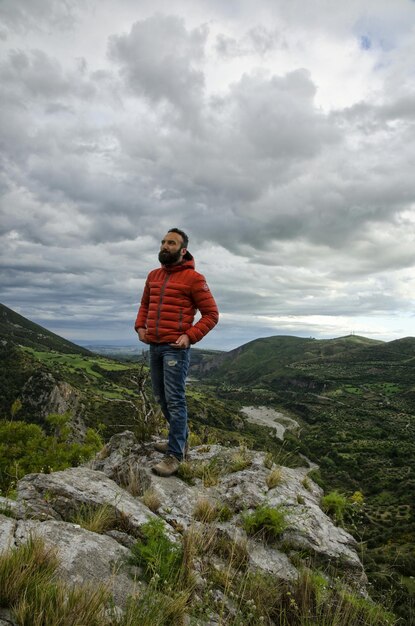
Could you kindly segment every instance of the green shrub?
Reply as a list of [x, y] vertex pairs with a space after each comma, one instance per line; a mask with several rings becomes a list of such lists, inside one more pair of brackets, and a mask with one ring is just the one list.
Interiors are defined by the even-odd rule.
[[264, 504], [260, 506], [251, 513], [247, 514], [243, 517], [243, 526], [248, 535], [258, 535], [266, 541], [271, 542], [277, 540], [287, 527], [286, 512], [282, 507], [272, 508]]
[[67, 423], [70, 417], [66, 414], [57, 416], [53, 415], [49, 416], [48, 420], [55, 430], [55, 435], [47, 435], [37, 424], [30, 424], [20, 421], [12, 421], [0, 420], [0, 489], [6, 492], [20, 479], [28, 473], [62, 470], [77, 465], [90, 459], [103, 445], [98, 433], [92, 429], [88, 429], [83, 443], [67, 443]]
[[132, 548], [132, 556], [129, 562], [144, 568], [145, 579], [149, 581], [155, 578], [159, 581], [159, 586], [168, 585], [172, 585], [180, 575], [183, 558], [183, 550], [181, 545], [172, 542], [165, 534], [165, 526], [162, 520], [155, 519], [148, 522], [142, 526], [143, 539], [136, 542]]
[[321, 501], [321, 505], [324, 512], [331, 516], [337, 524], [342, 524], [344, 521], [344, 516], [347, 511], [349, 504], [347, 497], [343, 494], [337, 491], [333, 491], [324, 496]]

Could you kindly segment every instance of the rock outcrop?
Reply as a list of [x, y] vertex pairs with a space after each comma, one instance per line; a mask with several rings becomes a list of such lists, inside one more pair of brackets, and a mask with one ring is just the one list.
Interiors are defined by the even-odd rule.
[[67, 412], [71, 415], [70, 425], [72, 430], [71, 439], [78, 441], [83, 441], [86, 431], [86, 427], [83, 418], [84, 409], [80, 392], [67, 382], [56, 379], [50, 372], [46, 372], [39, 370], [34, 373], [27, 381], [21, 391], [21, 401], [26, 412], [40, 416], [43, 420], [48, 415], [52, 413], [63, 414]]
[[[151, 466], [161, 458], [150, 443], [138, 444], [132, 433], [126, 432], [113, 437], [93, 462], [85, 466], [47, 474], [30, 474], [19, 481], [17, 503], [1, 498], [0, 509], [8, 515], [0, 514], [0, 552], [21, 544], [34, 535], [41, 537], [47, 545], [56, 546], [61, 564], [59, 573], [63, 580], [71, 582], [95, 581], [107, 584], [113, 594], [115, 605], [122, 608], [137, 585], [137, 575], [128, 564], [129, 549], [142, 535], [142, 528], [149, 520], [158, 518], [163, 521], [166, 533], [172, 541], [179, 541], [185, 531], [201, 522], [196, 520], [195, 511], [202, 500], [219, 509], [227, 511], [226, 518], [209, 521], [210, 530], [230, 542], [236, 539], [245, 542], [250, 568], [272, 574], [286, 582], [298, 578], [299, 559], [305, 554], [319, 563], [332, 566], [361, 593], [365, 594], [366, 577], [356, 551], [356, 542], [350, 534], [333, 524], [320, 508], [321, 489], [306, 476], [310, 468], [279, 468], [277, 484], [270, 489], [267, 484], [271, 470], [266, 464], [266, 455], [261, 452], [234, 450], [215, 445], [192, 448], [190, 461], [186, 466], [190, 483], [179, 477], [161, 478], [151, 473]], [[277, 542], [267, 543], [256, 537], [248, 537], [243, 527], [243, 516], [262, 505], [284, 510], [287, 525]], [[81, 507], [98, 508], [104, 506], [110, 507], [115, 521], [113, 527], [101, 534], [82, 528], [73, 520]], [[145, 503], [150, 492], [157, 503], [152, 512]]]

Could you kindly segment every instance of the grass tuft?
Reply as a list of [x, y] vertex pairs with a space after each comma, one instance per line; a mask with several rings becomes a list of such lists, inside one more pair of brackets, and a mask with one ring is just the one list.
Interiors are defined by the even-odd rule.
[[227, 471], [231, 473], [235, 472], [242, 471], [248, 467], [252, 464], [252, 456], [245, 447], [240, 447], [237, 451], [233, 452], [227, 464]]
[[89, 531], [101, 534], [117, 526], [117, 516], [114, 507], [107, 504], [104, 504], [99, 506], [87, 504], [82, 504], [75, 514], [71, 517], [70, 521]]
[[275, 467], [270, 473], [267, 477], [266, 479], [266, 483], [269, 489], [271, 489], [275, 487], [283, 482], [283, 479], [281, 467]]
[[217, 506], [208, 499], [203, 497], [198, 500], [194, 509], [193, 514], [194, 519], [205, 523], [209, 523], [217, 519], [219, 515], [219, 510]]
[[157, 492], [152, 489], [147, 489], [143, 494], [141, 499], [144, 505], [148, 507], [152, 512], [156, 513], [159, 509], [161, 505], [161, 500]]
[[334, 521], [338, 524], [343, 524], [345, 515], [349, 507], [349, 503], [347, 497], [343, 494], [337, 491], [333, 491], [324, 496], [321, 501], [321, 505], [324, 512], [331, 516]]
[[81, 586], [70, 587], [57, 580], [56, 573], [59, 563], [55, 550], [46, 548], [43, 541], [37, 538], [31, 538], [24, 544], [0, 556], [0, 606], [11, 609], [12, 615], [20, 626], [89, 626], [101, 626], [105, 623], [103, 619], [103, 612], [109, 599], [109, 594], [103, 587]]

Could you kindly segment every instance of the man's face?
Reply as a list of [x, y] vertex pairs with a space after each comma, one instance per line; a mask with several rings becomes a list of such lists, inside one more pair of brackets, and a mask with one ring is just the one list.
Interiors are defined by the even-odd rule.
[[161, 241], [160, 251], [158, 257], [159, 261], [164, 265], [172, 265], [180, 263], [187, 249], [182, 248], [183, 242], [182, 237], [177, 233], [169, 231]]

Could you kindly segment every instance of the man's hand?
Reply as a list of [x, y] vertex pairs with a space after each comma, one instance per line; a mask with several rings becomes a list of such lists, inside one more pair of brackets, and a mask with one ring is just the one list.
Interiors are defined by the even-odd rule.
[[139, 340], [142, 342], [147, 343], [149, 343], [147, 339], [147, 329], [143, 328], [138, 328], [137, 331]]
[[169, 344], [173, 347], [181, 349], [185, 349], [189, 348], [190, 344], [190, 339], [188, 335], [187, 334], [183, 334], [177, 339], [178, 340], [174, 343]]

